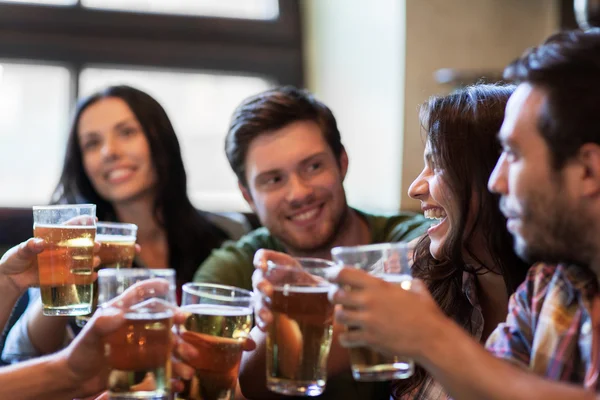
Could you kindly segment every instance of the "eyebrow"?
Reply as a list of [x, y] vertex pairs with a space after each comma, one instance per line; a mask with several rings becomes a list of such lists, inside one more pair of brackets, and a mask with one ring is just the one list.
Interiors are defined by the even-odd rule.
[[[299, 162], [300, 165], [305, 164], [313, 159], [326, 154], [326, 151], [321, 151], [323, 152], [316, 153], [309, 156], [303, 159]], [[257, 175], [256, 175], [255, 179], [258, 179], [264, 176], [266, 176], [281, 172], [281, 168], [275, 168], [277, 169], [273, 169], [262, 172]]]

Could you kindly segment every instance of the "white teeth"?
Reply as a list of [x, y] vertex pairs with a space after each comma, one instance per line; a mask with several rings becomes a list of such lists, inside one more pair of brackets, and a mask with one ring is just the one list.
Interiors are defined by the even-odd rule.
[[429, 219], [435, 219], [440, 220], [446, 217], [446, 213], [443, 209], [439, 208], [434, 208], [432, 209], [428, 209], [424, 211], [424, 216]]
[[292, 220], [303, 221], [308, 220], [315, 217], [319, 211], [319, 209], [318, 208], [291, 217]]
[[108, 173], [108, 179], [118, 179], [130, 173], [132, 171], [129, 169], [124, 168], [120, 168], [112, 171]]

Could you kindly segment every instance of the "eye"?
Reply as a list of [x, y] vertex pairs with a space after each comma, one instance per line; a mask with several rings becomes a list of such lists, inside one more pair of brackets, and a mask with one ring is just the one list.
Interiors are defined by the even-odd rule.
[[134, 127], [126, 127], [121, 130], [121, 134], [124, 136], [130, 136], [137, 133], [138, 131], [138, 129]]
[[87, 140], [82, 143], [82, 150], [85, 151], [90, 151], [98, 147], [100, 143], [101, 142], [97, 139], [93, 138]]
[[322, 168], [322, 164], [319, 160], [318, 162], [313, 162], [309, 164], [307, 168], [308, 172], [313, 172], [318, 170]]
[[270, 177], [264, 181], [264, 185], [271, 186], [281, 182], [282, 180], [280, 176], [274, 176]]
[[504, 147], [502, 151], [502, 154], [506, 157], [506, 161], [510, 163], [516, 162], [518, 159], [518, 154], [512, 149], [508, 147]]

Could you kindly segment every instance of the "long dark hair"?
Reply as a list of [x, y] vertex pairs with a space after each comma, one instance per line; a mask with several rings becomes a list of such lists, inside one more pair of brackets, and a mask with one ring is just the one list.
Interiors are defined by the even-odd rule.
[[[425, 281], [433, 297], [444, 312], [467, 330], [471, 331], [471, 305], [463, 292], [463, 272], [478, 273], [486, 272], [502, 274], [508, 295], [513, 293], [525, 277], [528, 267], [513, 251], [513, 239], [506, 227], [506, 220], [499, 209], [499, 196], [488, 191], [487, 182], [499, 156], [501, 149], [496, 137], [503, 120], [505, 107], [508, 99], [514, 90], [514, 86], [490, 85], [475, 85], [458, 90], [448, 96], [432, 97], [421, 107], [420, 120], [430, 147], [434, 164], [443, 171], [446, 185], [457, 205], [456, 213], [458, 221], [449, 234], [442, 250], [443, 258], [439, 260], [434, 259], [429, 250], [430, 240], [427, 235], [415, 246], [413, 275]], [[428, 374], [421, 368], [417, 368], [411, 380], [394, 382], [394, 396], [398, 398], [411, 392], [424, 383]], [[465, 252], [473, 259], [478, 261], [474, 241], [481, 246], [481, 241], [474, 240], [475, 232], [483, 238], [485, 247], [494, 263], [487, 266], [480, 262], [477, 271], [467, 266], [464, 257]], [[473, 222], [467, 225], [467, 218], [474, 204], [477, 208]]]
[[53, 203], [93, 203], [97, 205], [97, 215], [99, 220], [114, 221], [116, 217], [112, 204], [97, 193], [85, 172], [78, 136], [78, 127], [81, 116], [88, 107], [104, 98], [119, 98], [127, 104], [139, 122], [149, 143], [152, 161], [157, 176], [155, 192], [156, 196], [153, 211], [155, 220], [166, 232], [169, 254], [169, 266], [176, 270], [179, 283], [191, 281], [196, 270], [204, 259], [227, 238], [225, 233], [211, 223], [193, 207], [187, 195], [186, 176], [178, 140], [169, 118], [161, 105], [149, 95], [137, 89], [127, 86], [111, 86], [79, 101], [72, 122], [61, 177], [52, 197]]

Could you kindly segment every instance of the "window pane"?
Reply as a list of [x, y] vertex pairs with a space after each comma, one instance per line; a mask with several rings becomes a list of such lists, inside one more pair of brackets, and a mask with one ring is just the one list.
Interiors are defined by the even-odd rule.
[[67, 134], [70, 103], [70, 73], [67, 68], [59, 66], [26, 64], [0, 61], [0, 172], [0, 206], [30, 206], [34, 204], [47, 204], [58, 180], [62, 163]]
[[224, 151], [224, 139], [228, 128], [229, 120], [234, 109], [244, 98], [267, 89], [272, 86], [271, 82], [261, 77], [227, 75], [223, 74], [189, 72], [158, 70], [138, 70], [89, 67], [83, 70], [80, 76], [80, 95], [85, 96], [109, 85], [120, 84], [130, 85], [146, 92], [155, 98], [165, 109], [176, 131], [180, 144], [188, 178], [188, 186], [190, 197], [196, 206], [203, 209], [219, 211], [247, 210], [247, 206], [241, 195], [237, 186], [237, 180], [228, 163]]
[[167, 1], [163, 0], [82, 0], [82, 5], [87, 7], [94, 8], [149, 13], [160, 13], [186, 15], [195, 15], [236, 18], [249, 19], [259, 19], [263, 20], [276, 19], [279, 13], [278, 6], [278, 0], [171, 0]]
[[38, 4], [49, 5], [64, 6], [75, 5], [77, 2], [77, 0], [0, 0], [0, 3], [15, 3]]

